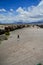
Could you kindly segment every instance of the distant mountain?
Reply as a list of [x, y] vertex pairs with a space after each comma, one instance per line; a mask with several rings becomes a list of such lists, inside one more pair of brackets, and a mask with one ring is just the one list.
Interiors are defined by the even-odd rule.
[[43, 24], [43, 21], [39, 21], [37, 22], [32, 22], [29, 24]]
[[24, 24], [24, 22], [14, 22], [14, 24]]
[[3, 22], [5, 23], [0, 23], [1, 24], [25, 24], [22, 22], [17, 22], [7, 23]]
[[0, 24], [2, 24], [1, 21]]
[[24, 22], [24, 24], [43, 24], [43, 21], [38, 21], [36, 22]]
[[43, 21], [33, 22], [16, 22], [16, 21], [12, 23], [4, 23], [6, 22], [2, 23], [0, 21], [0, 24], [43, 24]]

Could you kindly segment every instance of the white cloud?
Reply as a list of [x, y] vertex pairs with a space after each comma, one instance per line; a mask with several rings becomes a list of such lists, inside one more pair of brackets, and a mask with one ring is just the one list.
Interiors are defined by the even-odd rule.
[[33, 22], [36, 21], [43, 20], [43, 0], [36, 6], [34, 6], [28, 7], [28, 11], [27, 11], [20, 7], [17, 9], [17, 12], [19, 12], [19, 19], [21, 19], [25, 21]]
[[43, 6], [43, 0], [41, 0], [41, 1], [38, 6]]
[[16, 11], [21, 14], [25, 12], [24, 11], [20, 6]]
[[[17, 22], [21, 21], [26, 22], [34, 22], [43, 20], [43, 0], [36, 6], [32, 6], [27, 8], [27, 10], [21, 7], [20, 7], [15, 11], [12, 9], [11, 8], [9, 12], [7, 12], [7, 15], [2, 14], [4, 15], [0, 15], [0, 21], [4, 22], [3, 21], [9, 22], [13, 22], [17, 21]], [[3, 11], [6, 11], [4, 8]], [[15, 14], [16, 12], [16, 16]], [[1, 11], [1, 10], [0, 9], [0, 11]]]
[[0, 8], [0, 12], [6, 12], [6, 11], [3, 7], [1, 10]]
[[11, 9], [9, 10], [12, 12], [15, 10]]

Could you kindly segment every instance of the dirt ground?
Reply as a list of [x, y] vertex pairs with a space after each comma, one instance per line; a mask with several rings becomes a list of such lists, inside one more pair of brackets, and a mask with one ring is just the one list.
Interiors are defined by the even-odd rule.
[[[37, 28], [39, 29], [35, 28], [25, 28], [17, 30], [16, 30], [12, 32], [11, 33], [8, 39], [8, 40], [1, 41], [3, 42], [0, 44], [0, 65], [37, 65], [37, 63], [42, 63], [42, 65], [43, 65], [43, 29]], [[18, 40], [17, 36], [19, 33], [20, 38]]]

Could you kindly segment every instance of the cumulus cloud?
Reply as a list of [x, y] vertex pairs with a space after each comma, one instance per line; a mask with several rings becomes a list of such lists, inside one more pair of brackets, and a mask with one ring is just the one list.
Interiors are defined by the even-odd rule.
[[6, 12], [6, 11], [3, 7], [1, 10], [0, 8], [0, 12]]
[[[32, 6], [27, 8], [27, 10], [21, 7], [20, 7], [15, 11], [12, 9], [11, 8], [9, 12], [7, 12], [7, 15], [3, 15], [5, 14], [2, 15], [1, 13], [0, 17], [0, 21], [4, 22], [3, 21], [9, 22], [13, 22], [17, 21], [17, 22], [21, 21], [26, 22], [34, 22], [43, 20], [43, 0], [41, 0], [41, 2], [36, 6]], [[7, 11], [5, 9], [1, 9], [0, 11]]]
[[12, 12], [15, 10], [11, 9], [9, 10]]
[[28, 11], [27, 11], [20, 7], [17, 9], [17, 11], [19, 14], [19, 18], [25, 21], [30, 22], [34, 22], [43, 20], [43, 0], [36, 6], [34, 6], [28, 7]]

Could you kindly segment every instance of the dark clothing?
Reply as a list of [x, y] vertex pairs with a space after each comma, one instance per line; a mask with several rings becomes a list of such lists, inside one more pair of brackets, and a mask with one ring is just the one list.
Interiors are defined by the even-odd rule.
[[16, 37], [19, 38], [19, 35]]

